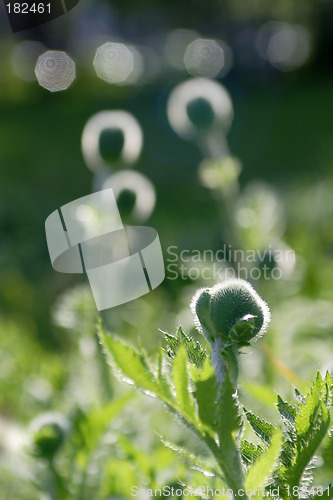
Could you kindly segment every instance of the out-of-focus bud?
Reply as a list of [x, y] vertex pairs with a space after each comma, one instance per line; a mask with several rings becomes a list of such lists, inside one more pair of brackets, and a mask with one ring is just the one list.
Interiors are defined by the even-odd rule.
[[226, 89], [220, 84], [213, 80], [205, 78], [196, 78], [184, 82], [178, 85], [173, 91], [170, 96], [167, 107], [167, 112], [169, 121], [175, 132], [183, 138], [189, 140], [215, 130], [220, 130], [224, 134], [228, 131], [232, 121], [233, 115], [233, 108], [230, 96]]
[[37, 416], [37, 418], [31, 424], [33, 447], [33, 454], [40, 457], [50, 460], [53, 458], [63, 443], [69, 427], [67, 419], [62, 415], [57, 413], [50, 412]]
[[108, 172], [114, 165], [129, 166], [136, 162], [141, 152], [143, 143], [143, 135], [141, 127], [135, 118], [130, 113], [120, 110], [115, 110], [111, 111], [103, 111], [94, 115], [89, 119], [84, 128], [81, 141], [83, 157], [89, 169], [95, 172], [105, 169]]
[[241, 164], [238, 159], [230, 156], [224, 157], [217, 160], [204, 160], [199, 167], [199, 178], [204, 186], [210, 189], [217, 189], [228, 190], [237, 181], [241, 171]]

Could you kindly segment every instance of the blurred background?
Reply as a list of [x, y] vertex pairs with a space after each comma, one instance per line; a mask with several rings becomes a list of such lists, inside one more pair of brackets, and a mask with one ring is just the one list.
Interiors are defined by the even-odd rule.
[[[129, 484], [167, 484], [202, 481], [177, 458], [160, 445], [155, 433], [172, 434], [175, 440], [191, 442], [192, 438], [157, 402], [136, 395], [110, 375], [96, 339], [96, 322], [100, 315], [107, 330], [137, 345], [141, 343], [153, 357], [163, 340], [162, 330], [173, 334], [180, 323], [197, 338], [188, 304], [197, 287], [214, 285], [214, 260], [196, 262], [194, 253], [208, 249], [214, 253], [230, 244], [232, 248], [258, 252], [255, 262], [245, 262], [246, 269], [268, 266], [269, 276], [247, 276], [270, 307], [273, 321], [265, 339], [245, 352], [241, 375], [241, 394], [246, 405], [274, 419], [275, 389], [286, 398], [291, 394], [290, 383], [304, 390], [318, 370], [332, 370], [333, 324], [333, 200], [332, 196], [333, 128], [333, 5], [329, 0], [294, 2], [279, 0], [273, 3], [257, 0], [172, 1], [144, 0], [137, 7], [130, 1], [83, 0], [66, 15], [38, 27], [13, 34], [3, 4], [0, 11], [0, 499], [130, 498]], [[102, 188], [108, 177], [118, 175], [126, 169], [130, 175], [120, 178], [118, 204], [124, 223], [150, 225], [158, 231], [166, 263], [166, 279], [159, 288], [137, 300], [98, 314], [85, 276], [56, 273], [50, 263], [44, 230], [45, 218], [58, 207]], [[98, 134], [96, 158], [82, 136], [87, 120], [104, 110], [123, 110], [133, 115], [143, 133], [143, 148], [129, 160], [120, 156], [127, 130], [108, 126]], [[51, 422], [51, 442], [59, 432], [60, 453], [34, 448], [34, 421], [44, 412]], [[225, 120], [219, 121], [218, 111], [210, 103], [213, 93], [204, 89], [206, 78], [222, 87], [226, 101]], [[195, 79], [199, 89], [191, 108], [186, 93], [176, 101], [176, 112], [172, 116], [170, 98], [181, 83]], [[170, 273], [170, 245], [177, 256], [175, 269], [182, 264], [179, 254], [183, 249], [194, 255], [182, 275]], [[332, 449], [324, 449], [318, 484], [328, 481], [333, 472]], [[111, 429], [99, 423], [112, 401], [119, 404]], [[85, 442], [83, 428], [101, 429], [92, 445]], [[65, 52], [68, 59], [49, 53], [50, 64], [42, 58], [47, 51]], [[181, 123], [182, 108], [192, 128], [189, 132]], [[200, 272], [200, 265], [212, 269], [208, 281]], [[217, 266], [237, 268], [233, 258]], [[291, 262], [281, 258], [289, 249], [295, 257]], [[142, 198], [141, 212], [133, 209]]]

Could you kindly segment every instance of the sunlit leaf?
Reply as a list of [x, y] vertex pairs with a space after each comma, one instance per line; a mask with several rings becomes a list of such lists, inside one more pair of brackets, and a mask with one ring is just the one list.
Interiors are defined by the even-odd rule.
[[246, 489], [255, 490], [255, 489], [264, 487], [275, 468], [277, 461], [281, 451], [282, 439], [282, 433], [280, 428], [278, 428], [272, 437], [269, 447], [265, 450], [254, 464], [250, 466], [246, 479], [245, 486]]

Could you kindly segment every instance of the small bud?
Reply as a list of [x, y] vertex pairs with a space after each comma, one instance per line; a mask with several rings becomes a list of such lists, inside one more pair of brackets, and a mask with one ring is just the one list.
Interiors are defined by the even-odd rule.
[[85, 125], [82, 135], [81, 142], [83, 156], [86, 164], [93, 172], [100, 172], [104, 170], [108, 171], [110, 167], [117, 165], [122, 167], [131, 165], [136, 162], [141, 152], [143, 144], [143, 135], [141, 127], [135, 118], [130, 113], [120, 110], [114, 110], [110, 111], [102, 111], [92, 116]]
[[192, 310], [195, 315], [195, 320], [198, 330], [205, 335], [210, 342], [214, 342], [219, 338], [226, 344], [234, 344], [240, 347], [248, 344], [250, 340], [256, 339], [264, 333], [270, 320], [270, 313], [267, 305], [260, 297], [248, 282], [241, 279], [233, 279], [218, 284], [211, 288], [207, 288], [199, 290], [193, 299], [191, 306]]
[[238, 159], [230, 156], [226, 156], [218, 159], [219, 160], [205, 160], [200, 164], [199, 171], [199, 177], [202, 184], [209, 189], [218, 190], [229, 192], [237, 184], [238, 178], [241, 172], [241, 165]]
[[229, 94], [223, 85], [213, 80], [206, 78], [193, 78], [179, 84], [172, 92], [169, 98], [167, 108], [168, 119], [171, 126], [178, 135], [184, 139], [188, 140], [192, 140], [203, 135], [205, 136], [217, 130], [221, 134], [226, 134], [230, 127], [233, 116], [233, 106]]
[[49, 412], [39, 416], [32, 422], [31, 427], [33, 435], [32, 442], [33, 440], [33, 453], [37, 456], [51, 460], [56, 454], [63, 442], [68, 431], [68, 421], [60, 414]]

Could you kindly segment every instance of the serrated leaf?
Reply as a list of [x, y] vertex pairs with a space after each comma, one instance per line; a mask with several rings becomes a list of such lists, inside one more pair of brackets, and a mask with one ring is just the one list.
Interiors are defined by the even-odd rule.
[[195, 341], [192, 337], [189, 336], [184, 333], [180, 326], [177, 331], [176, 336], [173, 336], [163, 331], [167, 344], [166, 349], [167, 353], [170, 357], [174, 358], [180, 346], [184, 344], [188, 357], [189, 361], [199, 368], [201, 368], [204, 361], [207, 357], [207, 353], [200, 343]]
[[297, 400], [301, 403], [305, 403], [305, 399], [306, 399], [300, 391], [296, 388], [295, 389], [295, 393]]
[[[294, 435], [292, 439], [287, 439], [284, 443], [280, 458], [282, 465], [286, 468], [288, 468], [292, 466], [295, 455], [296, 445], [296, 441], [295, 432]], [[287, 434], [290, 436], [290, 433]]]
[[272, 437], [275, 429], [273, 425], [258, 417], [249, 411], [244, 408], [245, 415], [249, 423], [254, 431], [265, 443], [269, 444]]
[[295, 424], [296, 410], [293, 406], [288, 403], [283, 401], [281, 397], [278, 394], [277, 399], [277, 406], [280, 414], [282, 418], [283, 418], [292, 424]]
[[318, 448], [329, 429], [330, 417], [327, 408], [321, 403], [319, 403], [315, 410], [315, 417], [311, 428], [307, 433], [300, 436], [297, 434], [297, 452], [295, 464], [292, 468], [293, 481], [298, 484], [316, 452]]
[[305, 403], [300, 408], [296, 416], [295, 423], [295, 427], [297, 434], [301, 435], [306, 433], [310, 428], [316, 416], [319, 406], [319, 404], [324, 397], [327, 401], [327, 386], [323, 381], [319, 371], [316, 378], [311, 387], [309, 392], [306, 397]]
[[285, 475], [288, 482], [291, 486], [300, 484], [307, 474], [309, 467], [314, 456], [323, 439], [329, 430], [330, 424], [330, 416], [329, 411], [326, 405], [329, 401], [329, 393], [330, 389], [325, 381], [318, 372], [317, 376], [312, 385], [309, 392], [306, 397], [305, 401], [300, 407], [296, 415], [295, 422], [296, 442], [295, 444], [294, 455], [291, 466], [286, 469]]
[[[194, 403], [191, 408], [187, 405], [185, 391], [179, 387], [178, 390], [181, 391], [183, 399], [179, 403], [166, 385], [160, 378], [159, 375], [155, 376], [143, 352], [139, 352], [117, 340], [112, 339], [112, 337], [105, 334], [100, 327], [99, 337], [105, 351], [112, 365], [129, 381], [133, 383], [139, 388], [151, 395], [155, 395], [170, 407], [170, 409], [175, 410], [190, 426], [197, 433], [199, 437], [207, 442], [207, 439], [203, 432], [194, 410]], [[211, 440], [208, 445], [214, 449], [215, 443]], [[179, 384], [183, 383], [179, 378]]]
[[246, 479], [245, 484], [245, 489], [249, 489], [253, 491], [256, 489], [259, 489], [265, 486], [269, 478], [274, 470], [279, 456], [281, 451], [282, 441], [282, 433], [279, 427], [274, 433], [271, 438], [270, 446], [268, 447], [260, 457], [254, 464], [250, 466]]
[[264, 451], [264, 449], [259, 445], [254, 445], [253, 443], [246, 441], [248, 440], [243, 440], [241, 443], [240, 449], [244, 462], [248, 465], [257, 461], [258, 459]]
[[176, 354], [173, 363], [173, 374], [172, 376], [177, 398], [178, 404], [184, 413], [192, 416], [195, 421], [195, 417], [195, 409], [193, 400], [192, 395], [189, 389], [189, 382], [188, 369], [187, 365], [188, 359], [185, 347], [181, 345]]
[[170, 396], [162, 383], [157, 379], [148, 365], [147, 361], [143, 352], [139, 352], [118, 340], [114, 340], [111, 336], [107, 335], [100, 329], [100, 337], [102, 344], [109, 359], [122, 374], [127, 379], [133, 382], [135, 385], [143, 390], [156, 395], [164, 401], [168, 403], [172, 403]]

